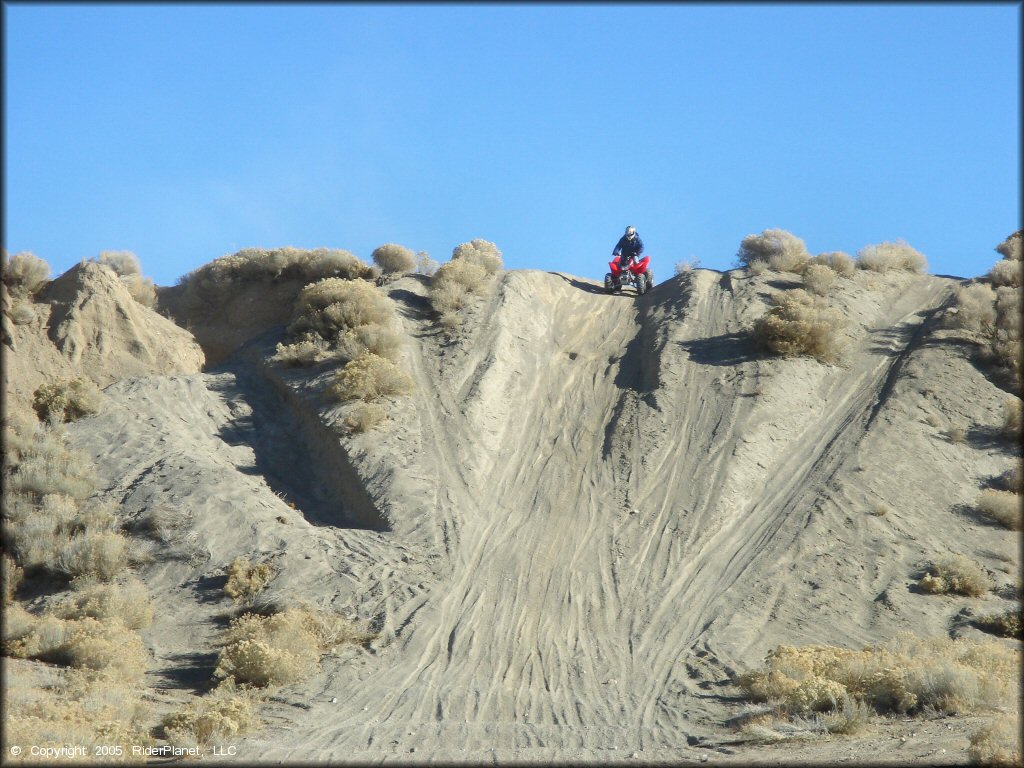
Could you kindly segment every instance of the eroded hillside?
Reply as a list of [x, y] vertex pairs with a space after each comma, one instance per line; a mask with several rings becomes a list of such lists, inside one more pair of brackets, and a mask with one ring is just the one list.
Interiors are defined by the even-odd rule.
[[[687, 759], [731, 739], [724, 723], [740, 706], [731, 675], [758, 665], [773, 646], [822, 643], [855, 648], [909, 630], [919, 635], [981, 635], [962, 614], [1010, 607], [1017, 564], [1016, 534], [980, 520], [969, 511], [980, 489], [1012, 466], [1019, 449], [998, 436], [1005, 393], [972, 362], [970, 347], [942, 325], [957, 280], [907, 273], [858, 272], [837, 282], [831, 301], [848, 320], [840, 365], [768, 356], [753, 345], [748, 332], [773, 291], [788, 287], [785, 273], [696, 270], [658, 285], [645, 297], [606, 295], [596, 284], [566, 275], [533, 271], [506, 272], [453, 335], [438, 328], [423, 276], [407, 276], [386, 286], [400, 319], [402, 365], [415, 381], [415, 392], [392, 403], [387, 422], [360, 435], [339, 428], [347, 409], [322, 395], [337, 363], [290, 369], [268, 361], [285, 331], [276, 325], [206, 373], [120, 380], [106, 388], [106, 410], [69, 428], [74, 442], [97, 460], [102, 494], [131, 516], [162, 507], [180, 522], [167, 554], [141, 571], [158, 607], [146, 640], [156, 657], [155, 684], [199, 688], [212, 672], [223, 613], [221, 589], [227, 564], [240, 554], [271, 562], [279, 574], [268, 591], [279, 605], [307, 602], [368, 621], [380, 634], [365, 647], [340, 648], [312, 679], [283, 688], [269, 708], [269, 726], [238, 743], [240, 760], [442, 759]], [[964, 554], [987, 571], [994, 590], [970, 600], [923, 594], [914, 587], [925, 562], [948, 551]]]

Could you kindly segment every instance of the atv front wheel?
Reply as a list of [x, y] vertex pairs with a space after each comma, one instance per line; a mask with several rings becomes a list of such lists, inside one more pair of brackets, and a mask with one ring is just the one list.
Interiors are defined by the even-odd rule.
[[643, 295], [647, 290], [647, 281], [646, 274], [641, 274], [636, 276], [636, 288], [638, 296]]
[[614, 286], [611, 273], [605, 275], [604, 285], [606, 292], [610, 294], [614, 292]]

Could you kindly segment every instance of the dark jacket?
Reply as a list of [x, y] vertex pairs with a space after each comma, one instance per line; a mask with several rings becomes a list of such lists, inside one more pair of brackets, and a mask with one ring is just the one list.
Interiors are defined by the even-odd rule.
[[643, 243], [638, 233], [637, 233], [631, 242], [624, 234], [619, 240], [613, 252], [613, 256], [620, 256], [627, 260], [631, 257], [639, 257], [643, 251], [644, 247]]

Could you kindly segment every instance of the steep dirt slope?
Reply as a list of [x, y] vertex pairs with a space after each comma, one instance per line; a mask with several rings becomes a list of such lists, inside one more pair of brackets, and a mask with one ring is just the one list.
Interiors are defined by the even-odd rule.
[[192, 335], [165, 317], [137, 302], [112, 270], [95, 262], [82, 262], [48, 284], [32, 306], [36, 317], [32, 323], [12, 326], [10, 338], [4, 345], [4, 393], [8, 408], [29, 407], [35, 388], [55, 378], [69, 378], [84, 375], [101, 387], [124, 377], [199, 372], [205, 363], [203, 353]]
[[[997, 583], [1011, 581], [1014, 535], [958, 513], [987, 479], [1012, 465], [1013, 448], [991, 437], [1005, 395], [970, 364], [964, 347], [944, 341], [937, 317], [957, 281], [935, 277], [860, 273], [841, 282], [832, 301], [851, 319], [843, 365], [766, 358], [748, 343], [746, 331], [785, 278], [699, 270], [661, 284], [643, 299], [605, 295], [595, 284], [563, 275], [530, 271], [503, 273], [494, 296], [472, 311], [458, 340], [448, 343], [431, 321], [423, 278], [408, 277], [390, 285], [407, 339], [402, 362], [417, 384], [379, 430], [349, 438], [335, 428], [346, 408], [327, 404], [320, 394], [333, 369], [282, 370], [263, 363], [282, 331], [266, 334], [208, 374], [121, 382], [108, 388], [109, 410], [74, 427], [77, 441], [102, 459], [108, 492], [134, 513], [164, 506], [180, 519], [179, 557], [154, 564], [145, 575], [163, 608], [148, 635], [167, 680], [197, 684], [211, 671], [225, 565], [239, 553], [269, 558], [283, 571], [271, 590], [282, 603], [304, 600], [370, 620], [382, 633], [368, 651], [349, 649], [325, 660], [321, 674], [278, 695], [268, 730], [240, 742], [240, 760], [407, 759], [683, 759], [729, 737], [720, 725], [736, 707], [726, 677], [780, 643], [859, 644], [887, 639], [905, 628], [926, 635], [965, 630], [959, 610], [1005, 604], [998, 593], [971, 601], [913, 594], [913, 570], [929, 557], [956, 549], [988, 567]], [[964, 443], [953, 443], [923, 418], [928, 414], [975, 429]], [[870, 514], [883, 502], [893, 510], [883, 518]]]

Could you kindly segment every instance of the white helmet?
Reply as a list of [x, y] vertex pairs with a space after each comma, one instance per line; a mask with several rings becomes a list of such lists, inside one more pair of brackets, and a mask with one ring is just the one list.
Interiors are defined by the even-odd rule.
[[631, 226], [627, 226], [625, 233], [627, 237], [631, 237], [636, 235], [636, 231], [635, 227]]

